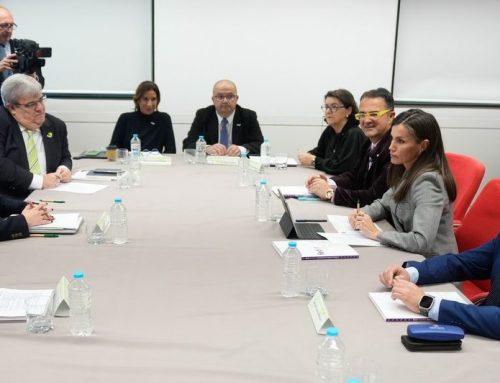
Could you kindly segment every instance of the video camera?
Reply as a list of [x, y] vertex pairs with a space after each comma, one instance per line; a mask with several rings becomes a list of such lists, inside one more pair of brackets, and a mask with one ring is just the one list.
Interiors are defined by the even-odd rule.
[[44, 47], [40, 48], [38, 43], [32, 40], [26, 39], [12, 39], [10, 43], [11, 45], [11, 51], [16, 54], [17, 63], [12, 68], [14, 73], [20, 73], [29, 74], [36, 73], [39, 81], [44, 86], [44, 79], [41, 72], [41, 67], [45, 66], [45, 58], [52, 57], [52, 48]]

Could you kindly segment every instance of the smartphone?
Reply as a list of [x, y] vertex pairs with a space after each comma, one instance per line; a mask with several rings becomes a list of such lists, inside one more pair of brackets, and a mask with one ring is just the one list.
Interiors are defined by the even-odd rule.
[[432, 341], [413, 338], [407, 335], [401, 335], [401, 341], [408, 351], [456, 351], [461, 350], [462, 340], [446, 341]]

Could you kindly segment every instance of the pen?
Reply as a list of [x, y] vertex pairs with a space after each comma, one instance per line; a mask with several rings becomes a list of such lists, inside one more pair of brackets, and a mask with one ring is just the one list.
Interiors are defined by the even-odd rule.
[[51, 203], [64, 203], [67, 201], [61, 200], [39, 200], [40, 202]]
[[325, 219], [296, 219], [295, 222], [301, 223], [318, 222], [327, 222], [327, 220]]
[[360, 213], [360, 202], [358, 198], [356, 208], [357, 209], [356, 214], [359, 215]]
[[45, 234], [41, 234], [35, 233], [37, 234], [30, 234], [30, 237], [34, 237], [49, 238], [55, 238], [59, 237], [59, 234], [49, 233]]

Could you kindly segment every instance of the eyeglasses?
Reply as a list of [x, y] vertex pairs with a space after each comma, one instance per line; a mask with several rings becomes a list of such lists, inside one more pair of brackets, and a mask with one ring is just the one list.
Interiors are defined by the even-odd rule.
[[331, 104], [333, 105], [331, 105], [325, 104], [321, 106], [321, 109], [326, 112], [328, 110], [334, 113], [338, 110], [346, 107], [342, 105]]
[[387, 110], [378, 111], [370, 112], [360, 112], [355, 114], [355, 119], [359, 121], [367, 117], [375, 119], [377, 119], [388, 113], [392, 111], [391, 109], [387, 109]]
[[39, 99], [35, 101], [30, 102], [25, 104], [15, 103], [14, 105], [18, 107], [23, 107], [32, 111], [34, 111], [39, 104], [44, 104], [42, 103], [46, 100], [47, 96], [44, 95]]
[[226, 101], [230, 102], [235, 100], [238, 97], [235, 95], [226, 95], [228, 96], [221, 95], [217, 95], [213, 97], [220, 102]]
[[13, 30], [17, 28], [17, 24], [13, 23], [2, 23], [4, 24], [0, 24], [0, 30], [4, 31], [5, 30], [11, 29]]

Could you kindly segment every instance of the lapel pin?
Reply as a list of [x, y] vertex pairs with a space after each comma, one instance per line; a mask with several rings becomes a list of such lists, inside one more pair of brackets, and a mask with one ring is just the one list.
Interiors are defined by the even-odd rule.
[[53, 133], [52, 132], [48, 132], [46, 136], [48, 138], [52, 138], [53, 137]]

